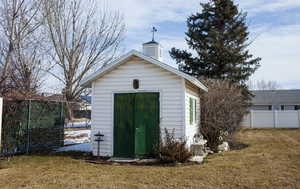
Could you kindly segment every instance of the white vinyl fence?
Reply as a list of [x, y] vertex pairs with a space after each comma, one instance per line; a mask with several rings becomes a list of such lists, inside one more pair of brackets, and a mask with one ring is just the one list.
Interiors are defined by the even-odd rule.
[[251, 110], [249, 114], [246, 116], [241, 124], [243, 128], [300, 128], [300, 111], [267, 111], [255, 110]]

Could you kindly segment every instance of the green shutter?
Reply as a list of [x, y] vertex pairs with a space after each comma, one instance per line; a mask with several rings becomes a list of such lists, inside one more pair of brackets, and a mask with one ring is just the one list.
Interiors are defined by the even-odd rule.
[[189, 104], [190, 116], [190, 124], [194, 123], [193, 122], [193, 100], [190, 96], [189, 100]]
[[197, 117], [197, 102], [195, 98], [194, 101], [194, 119], [196, 123]]

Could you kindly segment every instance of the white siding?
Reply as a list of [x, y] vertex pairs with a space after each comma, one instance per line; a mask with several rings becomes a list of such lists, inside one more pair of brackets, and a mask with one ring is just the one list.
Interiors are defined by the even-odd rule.
[[[186, 136], [188, 146], [192, 144], [194, 135], [197, 133], [200, 125], [200, 96], [199, 89], [193, 86], [190, 82], [186, 81], [185, 84], [185, 90], [186, 88], [185, 95], [185, 123], [185, 138]], [[190, 105], [189, 98], [191, 97], [196, 99], [196, 124], [191, 125], [190, 122]]]
[[[113, 154], [113, 93], [130, 92], [160, 92], [160, 116], [161, 120], [160, 125], [161, 129], [166, 128], [170, 130], [175, 129], [176, 137], [184, 137], [184, 93], [184, 87], [182, 78], [159, 67], [150, 63], [135, 58], [121, 65], [112, 71], [106, 74], [101, 78], [95, 81], [92, 86], [93, 91], [92, 98], [92, 137], [96, 132], [101, 131], [104, 135], [104, 140], [101, 144], [100, 149], [101, 155], [112, 156]], [[140, 79], [140, 88], [137, 90], [133, 90], [132, 85], [133, 79]], [[97, 154], [97, 146], [95, 142], [93, 142], [93, 153]]]

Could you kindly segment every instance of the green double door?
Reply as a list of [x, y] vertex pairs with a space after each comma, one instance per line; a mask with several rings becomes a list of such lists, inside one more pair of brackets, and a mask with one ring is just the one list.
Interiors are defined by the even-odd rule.
[[128, 93], [124, 94], [115, 94], [114, 97], [114, 157], [131, 157], [152, 155], [156, 152], [154, 147], [159, 143], [159, 93]]

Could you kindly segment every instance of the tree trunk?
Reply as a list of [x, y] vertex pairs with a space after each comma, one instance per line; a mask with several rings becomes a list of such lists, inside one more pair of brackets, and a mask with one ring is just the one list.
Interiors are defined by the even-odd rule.
[[68, 101], [66, 104], [67, 109], [68, 117], [69, 120], [73, 120], [74, 119], [73, 115], [73, 111], [72, 104]]

